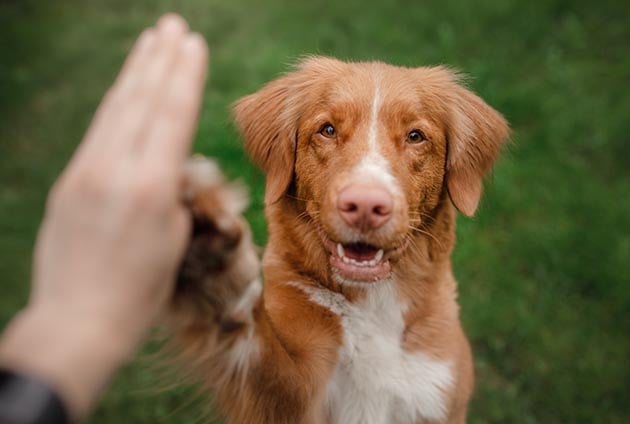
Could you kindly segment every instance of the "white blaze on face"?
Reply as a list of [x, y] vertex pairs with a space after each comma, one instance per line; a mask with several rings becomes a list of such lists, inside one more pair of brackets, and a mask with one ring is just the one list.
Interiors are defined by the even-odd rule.
[[372, 99], [366, 144], [366, 148], [362, 157], [356, 166], [351, 172], [351, 177], [354, 182], [364, 182], [377, 183], [382, 185], [394, 195], [399, 194], [400, 190], [398, 183], [391, 172], [391, 166], [388, 160], [383, 155], [380, 148], [381, 138], [379, 135], [379, 115], [382, 103], [382, 96], [380, 86], [380, 78], [377, 74], [374, 79], [374, 90]]
[[371, 105], [370, 123], [369, 127], [368, 138], [368, 148], [370, 152], [378, 152], [378, 116], [381, 104], [380, 79], [377, 77], [375, 81], [374, 88], [374, 92], [373, 99]]

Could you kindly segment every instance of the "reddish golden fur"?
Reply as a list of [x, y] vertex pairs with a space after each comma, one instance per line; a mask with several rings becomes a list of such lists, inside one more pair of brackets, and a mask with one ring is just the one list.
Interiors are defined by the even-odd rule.
[[[178, 294], [173, 326], [177, 344], [184, 347], [202, 381], [216, 391], [219, 408], [232, 423], [304, 423], [327, 422], [327, 412], [323, 407], [326, 386], [335, 369], [344, 335], [339, 316], [325, 307], [311, 301], [304, 291], [290, 283], [297, 282], [343, 294], [351, 302], [361, 302], [365, 290], [356, 284], [345, 285], [333, 276], [320, 230], [333, 240], [342, 240], [345, 233], [336, 214], [335, 196], [349, 178], [366, 145], [375, 80], [379, 86], [381, 101], [378, 130], [380, 154], [392, 165], [391, 172], [401, 187], [391, 225], [364, 235], [368, 242], [393, 249], [406, 239], [409, 246], [391, 260], [391, 270], [400, 302], [406, 306], [401, 344], [407, 352], [421, 352], [435, 359], [448, 358], [453, 364], [453, 388], [447, 394], [446, 423], [465, 423], [466, 409], [474, 381], [469, 346], [459, 322], [456, 283], [452, 275], [450, 257], [455, 241], [455, 207], [468, 216], [475, 212], [481, 193], [483, 176], [490, 168], [509, 132], [505, 119], [474, 94], [460, 85], [458, 75], [443, 67], [408, 69], [377, 63], [347, 63], [320, 57], [304, 60], [296, 70], [268, 84], [258, 92], [240, 99], [235, 106], [235, 117], [252, 159], [263, 169], [267, 177], [265, 202], [269, 236], [263, 262], [264, 294], [250, 315], [239, 315], [240, 326], [226, 330], [201, 306], [190, 308], [190, 302], [204, 303], [188, 293]], [[231, 349], [249, 330], [258, 350], [242, 368], [229, 368]], [[406, 133], [419, 127], [429, 140], [416, 146], [405, 142]], [[335, 142], [323, 139], [319, 131], [325, 122], [334, 122], [337, 132]], [[204, 212], [211, 217], [217, 217], [208, 204]], [[242, 243], [249, 247], [247, 236]]]

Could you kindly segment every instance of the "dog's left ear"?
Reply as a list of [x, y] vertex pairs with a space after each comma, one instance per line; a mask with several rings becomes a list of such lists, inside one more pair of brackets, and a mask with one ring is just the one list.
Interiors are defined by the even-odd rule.
[[451, 80], [453, 85], [446, 97], [448, 102], [447, 111], [449, 116], [447, 122], [448, 153], [446, 168], [446, 186], [451, 200], [458, 210], [468, 216], [474, 215], [481, 197], [483, 185], [483, 178], [494, 162], [502, 146], [509, 136], [509, 127], [502, 115], [487, 104], [475, 94], [458, 83], [456, 74], [451, 73]]

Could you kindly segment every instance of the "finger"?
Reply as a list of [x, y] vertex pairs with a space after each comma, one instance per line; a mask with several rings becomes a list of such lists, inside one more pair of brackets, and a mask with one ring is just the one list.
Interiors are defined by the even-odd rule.
[[157, 22], [158, 47], [141, 74], [136, 74], [137, 83], [130, 87], [128, 102], [123, 106], [127, 109], [120, 115], [117, 123], [113, 126], [115, 135], [109, 144], [112, 148], [112, 153], [116, 155], [124, 154], [136, 150], [142, 139], [141, 135], [153, 121], [152, 116], [155, 112], [157, 102], [173, 68], [179, 47], [188, 29], [186, 22], [179, 16], [170, 14], [163, 17]]
[[154, 54], [149, 64], [140, 77], [139, 83], [135, 86], [135, 90], [131, 95], [142, 105], [153, 103], [155, 99], [159, 96], [164, 84], [169, 77], [181, 44], [189, 29], [185, 20], [179, 16], [174, 14], [168, 14], [160, 18], [157, 23], [156, 28], [159, 46], [159, 51]]
[[155, 54], [155, 50], [158, 46], [159, 36], [157, 29], [154, 27], [146, 29], [142, 32], [124, 63], [112, 88], [113, 91], [129, 95], [132, 91], [132, 88], [137, 85], [143, 74], [148, 64], [151, 57]]
[[103, 160], [119, 159], [131, 153], [140, 138], [140, 135], [150, 120], [150, 115], [154, 112], [156, 100], [168, 77], [178, 51], [178, 46], [189, 28], [183, 19], [176, 15], [166, 15], [159, 20], [155, 29], [149, 30], [146, 37], [151, 43], [147, 47], [141, 42], [137, 54], [130, 58], [113, 88], [111, 93], [108, 93], [101, 119], [99, 115], [95, 130], [90, 132], [89, 143], [95, 145], [94, 149]]
[[154, 50], [157, 46], [157, 31], [153, 28], [148, 28], [143, 31], [136, 41], [129, 54], [114, 84], [108, 91], [98, 107], [87, 131], [71, 162], [83, 161], [82, 157], [89, 153], [99, 156], [99, 149], [104, 147], [102, 138], [106, 135], [124, 110], [123, 106], [127, 100], [138, 77], [142, 75]]
[[203, 91], [208, 63], [208, 50], [204, 39], [198, 34], [189, 34], [183, 42], [177, 58], [177, 62], [160, 98], [154, 121], [150, 131], [146, 133], [142, 168], [149, 168], [158, 169], [166, 173], [173, 183], [178, 183], [177, 177], [182, 171], [184, 160], [188, 156], [196, 128], [197, 119], [203, 96]]
[[[132, 88], [138, 86], [145, 78], [145, 68], [148, 61], [156, 52], [149, 49], [139, 49], [138, 55], [131, 55], [125, 63], [116, 82], [116, 86], [120, 86], [121, 90], [127, 92], [133, 92]], [[140, 43], [144, 37], [158, 41], [152, 45], [159, 45], [160, 48], [164, 49], [165, 36], [182, 36], [188, 32], [188, 26], [185, 20], [177, 14], [170, 13], [162, 16], [157, 22], [155, 27], [149, 28], [144, 31], [139, 38], [138, 42]], [[170, 41], [166, 39], [166, 44]]]

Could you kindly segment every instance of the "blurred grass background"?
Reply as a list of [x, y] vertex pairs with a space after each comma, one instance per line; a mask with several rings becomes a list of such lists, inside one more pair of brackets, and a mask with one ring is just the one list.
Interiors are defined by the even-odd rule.
[[[248, 215], [259, 243], [265, 242], [262, 202], [263, 177], [248, 163], [229, 117], [228, 104], [284, 71], [301, 54], [320, 53], [353, 60], [377, 59], [401, 65], [450, 64], [472, 75], [471, 87], [509, 119], [514, 131], [514, 142], [495, 168], [476, 219], [460, 219], [454, 265], [459, 280], [463, 322], [474, 347], [478, 384], [470, 414], [470, 423], [630, 423], [630, 136], [630, 3], [611, 0], [571, 0], [397, 1], [369, 3], [364, 1], [196, 0], [177, 1], [141, 0], [28, 1], [0, 0], [0, 325], [26, 303], [32, 249], [47, 190], [77, 145], [101, 96], [113, 79], [136, 35], [166, 11], [178, 11], [210, 41], [211, 69], [195, 150], [218, 158], [229, 176], [243, 178], [252, 188], [254, 200]], [[146, 357], [157, 348], [151, 343], [140, 357], [121, 372], [89, 423], [202, 423], [205, 403], [189, 388], [172, 388]]]

